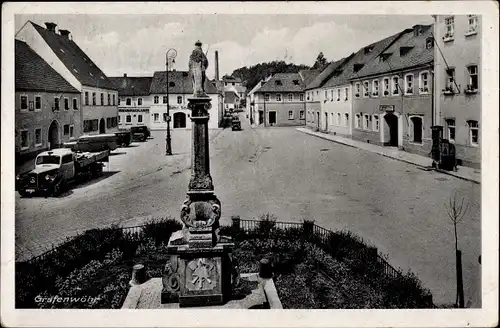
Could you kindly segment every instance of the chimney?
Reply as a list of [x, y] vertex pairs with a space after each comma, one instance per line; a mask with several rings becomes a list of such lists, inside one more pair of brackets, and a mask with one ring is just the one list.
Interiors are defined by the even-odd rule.
[[127, 73], [125, 73], [122, 75], [126, 78], [127, 77]]
[[45, 23], [47, 30], [51, 32], [55, 32], [55, 27], [56, 29], [57, 24], [50, 22], [45, 22]]
[[219, 81], [219, 66], [218, 51], [215, 51], [215, 80], [218, 81]]
[[69, 40], [70, 31], [69, 30], [59, 29], [59, 31], [60, 35], [65, 37], [65, 38]]

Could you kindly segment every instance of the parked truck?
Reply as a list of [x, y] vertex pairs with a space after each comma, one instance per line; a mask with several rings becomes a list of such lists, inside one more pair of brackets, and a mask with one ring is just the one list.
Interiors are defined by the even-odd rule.
[[19, 194], [23, 197], [30, 196], [36, 194], [44, 194], [47, 196], [57, 196], [71, 182], [79, 180], [89, 180], [98, 177], [102, 175], [104, 162], [109, 162], [109, 150], [94, 152], [75, 152], [68, 148], [60, 148], [40, 153], [36, 158], [34, 169], [26, 173], [16, 176], [16, 187]]

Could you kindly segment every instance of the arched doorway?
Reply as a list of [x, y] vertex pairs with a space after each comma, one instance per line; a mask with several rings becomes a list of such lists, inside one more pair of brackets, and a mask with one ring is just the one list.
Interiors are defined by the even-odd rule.
[[48, 149], [54, 149], [58, 147], [59, 143], [59, 127], [58, 122], [54, 120], [50, 125], [48, 131]]
[[175, 128], [186, 128], [186, 114], [181, 112], [176, 112], [178, 113], [174, 113], [173, 118], [174, 123], [173, 126]]
[[325, 131], [328, 131], [328, 113], [325, 113]]
[[316, 114], [317, 120], [317, 129], [320, 129], [320, 114], [319, 110]]
[[387, 113], [384, 117], [386, 125], [388, 128], [388, 145], [391, 146], [398, 146], [398, 117], [392, 113]]
[[106, 130], [105, 123], [105, 121], [102, 117], [99, 124], [99, 132], [100, 134], [104, 134]]

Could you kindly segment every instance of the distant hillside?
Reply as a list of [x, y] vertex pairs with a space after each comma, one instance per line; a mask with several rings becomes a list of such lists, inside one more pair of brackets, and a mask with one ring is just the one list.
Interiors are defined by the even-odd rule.
[[245, 67], [239, 68], [233, 71], [232, 76], [235, 77], [240, 77], [242, 81], [246, 83], [247, 90], [249, 91], [261, 80], [268, 76], [272, 73], [296, 73], [300, 70], [310, 69], [310, 67], [306, 65], [297, 65], [290, 63], [286, 63], [283, 61], [275, 61], [271, 62], [265, 63], [260, 63], [249, 67]]

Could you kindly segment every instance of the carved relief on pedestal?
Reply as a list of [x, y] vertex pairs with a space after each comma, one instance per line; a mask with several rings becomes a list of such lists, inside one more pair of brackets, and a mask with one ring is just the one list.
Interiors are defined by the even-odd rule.
[[189, 186], [188, 185], [189, 190], [214, 190], [214, 188], [212, 178], [209, 174], [207, 174], [200, 176], [192, 175], [190, 179]]
[[215, 196], [208, 200], [192, 201], [190, 196], [188, 195], [181, 208], [181, 219], [187, 227], [191, 227], [198, 228], [205, 227], [209, 227], [218, 228], [218, 222], [221, 216], [221, 203]]
[[186, 268], [186, 289], [191, 291], [208, 290], [213, 290], [217, 285], [217, 281], [218, 275], [216, 266], [213, 259], [209, 258], [198, 258], [189, 262]]
[[170, 293], [174, 294], [179, 292], [180, 288], [180, 279], [178, 271], [179, 266], [178, 265], [178, 257], [174, 255], [170, 257], [169, 262], [165, 265], [162, 279], [163, 285], [163, 292]]

